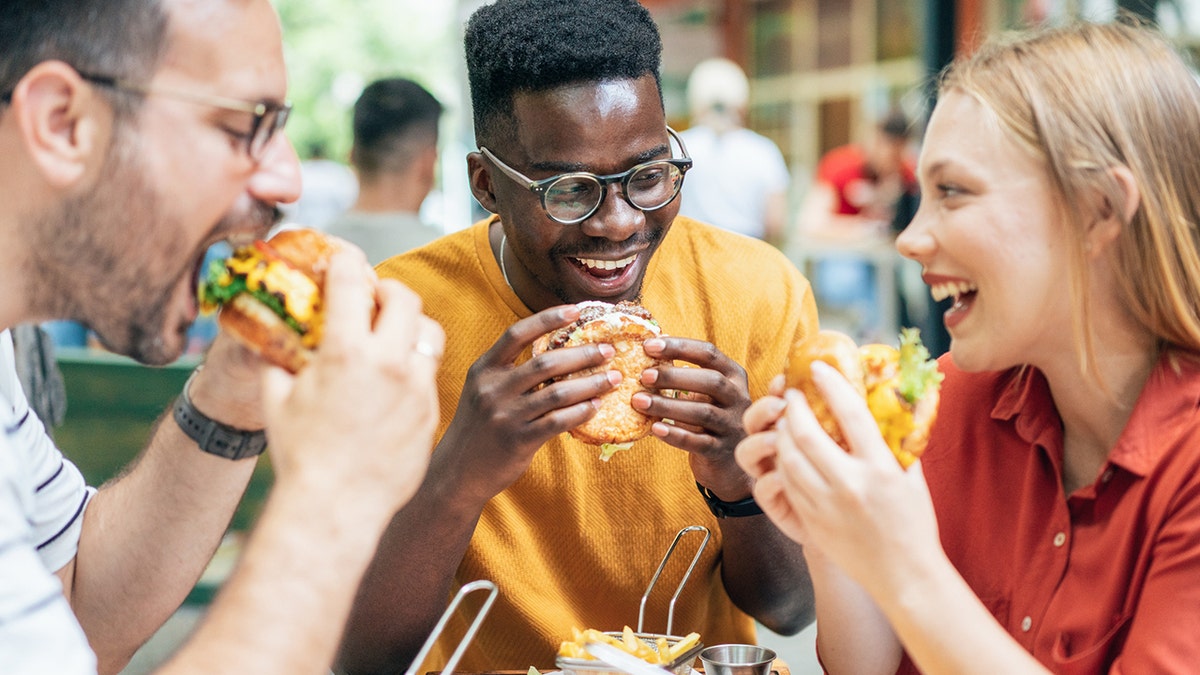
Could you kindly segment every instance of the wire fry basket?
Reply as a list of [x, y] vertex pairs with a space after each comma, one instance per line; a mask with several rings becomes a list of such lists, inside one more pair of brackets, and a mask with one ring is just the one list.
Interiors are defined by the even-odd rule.
[[[637, 629], [634, 635], [657, 653], [659, 638], [665, 639], [668, 648], [673, 648], [682, 641], [685, 637], [672, 634], [675, 606], [678, 599], [708, 543], [711, 537], [710, 531], [705, 526], [693, 525], [680, 530], [671, 543], [640, 599]], [[702, 532], [703, 536], [688, 567], [669, 601], [666, 633], [644, 633], [645, 608], [649, 597], [682, 538], [690, 532]], [[559, 656], [556, 660], [556, 665], [566, 675], [624, 675], [624, 671], [600, 660]], [[667, 663], [656, 666], [675, 675], [689, 675], [698, 653], [704, 648], [703, 642], [696, 643]], [[604, 631], [606, 635], [621, 641], [624, 634], [620, 631]]]
[[415, 675], [427, 657], [459, 605], [466, 596], [478, 590], [487, 590], [488, 594], [475, 617], [444, 667], [441, 673], [452, 673], [488, 613], [498, 594], [498, 590], [494, 583], [488, 580], [476, 580], [462, 586], [451, 601], [404, 675]]

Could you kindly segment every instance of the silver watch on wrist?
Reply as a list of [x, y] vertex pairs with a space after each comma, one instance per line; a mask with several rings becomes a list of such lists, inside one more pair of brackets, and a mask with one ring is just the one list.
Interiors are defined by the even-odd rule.
[[198, 410], [191, 401], [189, 394], [190, 385], [199, 369], [189, 377], [173, 406], [173, 417], [185, 434], [199, 445], [200, 449], [208, 453], [229, 459], [236, 460], [259, 456], [267, 446], [265, 430], [249, 431], [238, 429], [211, 419]]

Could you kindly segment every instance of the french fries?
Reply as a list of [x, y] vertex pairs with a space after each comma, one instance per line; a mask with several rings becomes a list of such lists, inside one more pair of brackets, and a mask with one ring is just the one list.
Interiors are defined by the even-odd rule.
[[700, 634], [692, 632], [672, 645], [665, 637], [657, 637], [654, 644], [639, 638], [629, 626], [625, 626], [619, 638], [604, 632], [593, 629], [580, 630], [576, 628], [572, 628], [572, 639], [561, 643], [558, 655], [565, 658], [595, 660], [593, 656], [586, 651], [584, 647], [588, 642], [599, 642], [616, 647], [653, 665], [669, 664], [673, 662], [699, 642]]

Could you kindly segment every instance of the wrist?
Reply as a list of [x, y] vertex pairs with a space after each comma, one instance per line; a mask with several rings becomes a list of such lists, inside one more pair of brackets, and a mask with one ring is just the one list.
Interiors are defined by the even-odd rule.
[[255, 430], [240, 429], [212, 419], [196, 407], [190, 396], [191, 386], [197, 375], [199, 369], [189, 377], [173, 406], [172, 413], [173, 418], [183, 433], [197, 443], [200, 449], [210, 454], [233, 460], [256, 457], [264, 451], [266, 446], [265, 432], [261, 429]]
[[734, 517], [748, 517], [764, 514], [752, 495], [733, 501], [726, 501], [719, 498], [709, 489], [697, 482], [697, 487], [713, 515], [719, 519]]

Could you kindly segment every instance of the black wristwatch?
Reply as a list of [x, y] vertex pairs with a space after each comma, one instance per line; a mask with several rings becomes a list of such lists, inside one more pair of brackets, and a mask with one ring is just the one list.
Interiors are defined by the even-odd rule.
[[235, 460], [259, 456], [267, 446], [265, 430], [249, 431], [238, 429], [211, 419], [196, 409], [189, 396], [190, 385], [199, 369], [190, 376], [173, 406], [173, 417], [185, 434], [196, 442], [202, 451], [228, 459]]
[[719, 519], [730, 517], [743, 517], [759, 515], [764, 513], [752, 496], [733, 502], [722, 501], [710, 490], [697, 482], [696, 485], [713, 515]]

